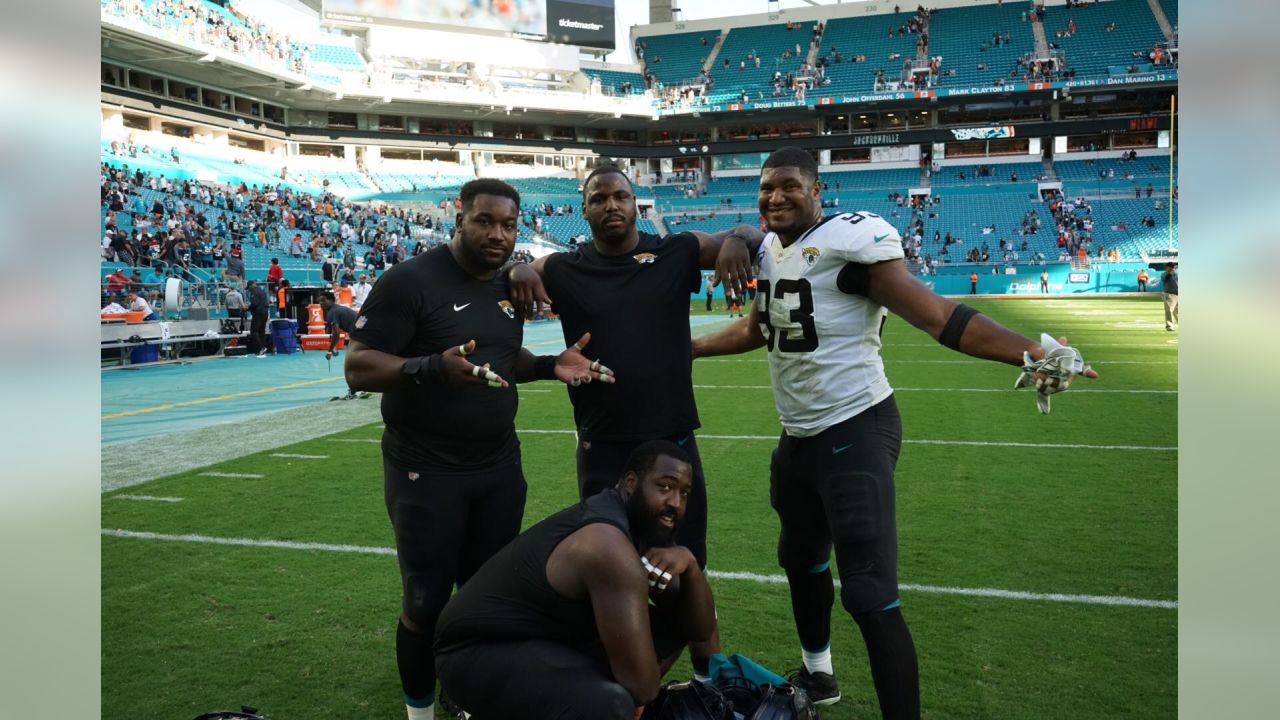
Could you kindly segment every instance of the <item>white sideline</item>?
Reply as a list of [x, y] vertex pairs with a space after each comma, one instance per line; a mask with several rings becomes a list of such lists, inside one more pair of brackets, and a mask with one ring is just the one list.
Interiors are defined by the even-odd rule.
[[180, 497], [164, 496], [136, 495], [131, 494], [122, 494], [111, 496], [114, 499], [161, 502], [174, 503], [180, 502], [184, 499]]
[[[1017, 600], [1045, 601], [1077, 604], [1123, 606], [1165, 609], [1178, 609], [1177, 601], [1147, 599], [1118, 596], [1028, 592], [989, 588], [967, 588], [921, 584], [899, 584], [902, 590], [934, 594], [951, 594]], [[250, 547], [390, 556], [395, 556], [395, 548], [341, 544], [310, 543], [247, 538], [230, 538], [191, 534], [171, 534], [103, 528], [101, 532], [104, 536], [122, 538]], [[787, 584], [785, 575], [765, 575], [756, 573], [709, 570], [705, 573], [710, 579], [748, 581], [763, 584]]]
[[265, 477], [263, 474], [255, 473], [220, 472], [217, 471], [208, 471], [200, 473], [201, 476], [213, 477], [236, 478], [242, 478], [259, 479]]
[[[1151, 451], [1178, 451], [1178, 446], [1105, 445], [1054, 443], [1032, 443], [1012, 441], [1001, 442], [981, 441], [922, 439], [903, 439], [904, 444], [944, 445], [1033, 448], [1044, 449], [1134, 450]], [[708, 439], [714, 440], [777, 441], [778, 435], [722, 435], [697, 433], [696, 438], [700, 440]], [[576, 434], [576, 430], [532, 429], [520, 429], [517, 433], [544, 434]]]

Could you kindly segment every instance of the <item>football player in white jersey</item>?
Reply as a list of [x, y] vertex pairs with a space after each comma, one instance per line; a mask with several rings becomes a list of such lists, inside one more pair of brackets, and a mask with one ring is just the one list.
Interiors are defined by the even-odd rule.
[[783, 430], [771, 464], [771, 501], [782, 522], [777, 554], [788, 580], [804, 664], [792, 677], [821, 706], [841, 699], [830, 658], [830, 617], [835, 595], [829, 560], [834, 545], [843, 606], [858, 624], [866, 646], [883, 718], [920, 718], [918, 666], [912, 637], [899, 607], [894, 472], [901, 444], [901, 421], [880, 355], [882, 324], [890, 310], [948, 347], [973, 356], [1022, 366], [1044, 358], [1047, 349], [967, 307], [935, 294], [906, 270], [898, 230], [874, 213], [852, 212], [823, 217], [817, 164], [807, 151], [789, 146], [771, 153], [761, 172], [758, 206], [770, 230], [759, 250], [758, 294], [747, 318], [693, 343], [693, 357], [733, 354], [767, 346], [773, 393]]

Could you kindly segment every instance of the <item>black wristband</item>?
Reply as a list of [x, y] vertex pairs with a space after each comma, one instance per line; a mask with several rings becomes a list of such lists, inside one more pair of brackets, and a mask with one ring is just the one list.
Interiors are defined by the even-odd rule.
[[555, 379], [555, 372], [556, 356], [550, 355], [536, 356], [533, 363], [533, 377], [537, 380], [551, 380]]
[[958, 351], [961, 338], [967, 325], [973, 317], [979, 313], [978, 311], [962, 303], [957, 305], [940, 334], [937, 342], [947, 347]]
[[400, 375], [404, 381], [414, 384], [438, 383], [442, 381], [441, 357], [438, 353], [432, 355], [416, 357], [407, 359], [401, 369]]

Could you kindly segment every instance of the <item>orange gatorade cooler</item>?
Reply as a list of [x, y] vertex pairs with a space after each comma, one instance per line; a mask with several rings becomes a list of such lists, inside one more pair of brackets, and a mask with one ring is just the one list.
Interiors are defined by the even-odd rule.
[[307, 334], [323, 334], [325, 331], [324, 312], [319, 304], [310, 304], [306, 306], [307, 316]]

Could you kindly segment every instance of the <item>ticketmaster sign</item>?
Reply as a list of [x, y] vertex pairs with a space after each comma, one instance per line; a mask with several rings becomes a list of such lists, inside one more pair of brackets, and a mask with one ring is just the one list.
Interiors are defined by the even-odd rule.
[[612, 50], [616, 48], [614, 0], [547, 0], [547, 41], [599, 49]]

